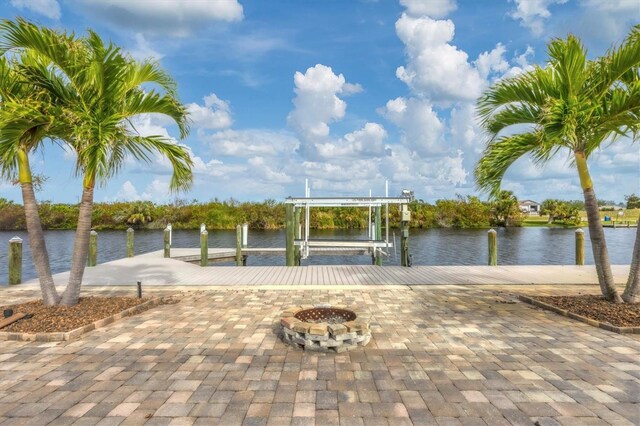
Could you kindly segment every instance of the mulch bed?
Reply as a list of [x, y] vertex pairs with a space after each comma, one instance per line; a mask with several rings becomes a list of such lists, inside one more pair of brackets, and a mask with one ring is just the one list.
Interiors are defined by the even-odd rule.
[[123, 297], [81, 297], [77, 305], [69, 307], [65, 306], [45, 306], [41, 299], [24, 303], [0, 307], [0, 319], [2, 311], [8, 308], [13, 309], [14, 313], [32, 314], [31, 318], [24, 318], [1, 329], [0, 332], [37, 333], [66, 332], [79, 328], [111, 316], [148, 301], [148, 298]]
[[605, 323], [609, 323], [617, 327], [640, 327], [640, 304], [616, 304], [606, 301], [602, 296], [590, 295], [580, 295], [576, 296], [535, 296], [534, 298], [545, 303], [590, 319]]

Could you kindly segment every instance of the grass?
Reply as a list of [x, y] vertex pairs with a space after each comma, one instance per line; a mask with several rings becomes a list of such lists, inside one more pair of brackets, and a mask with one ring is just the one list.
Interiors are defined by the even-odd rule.
[[[600, 211], [600, 217], [603, 223], [610, 223], [604, 221], [604, 217], [608, 216], [618, 222], [631, 222], [632, 224], [637, 222], [640, 215], [640, 208], [635, 209], [628, 209], [622, 210], [624, 214], [621, 216], [618, 215], [619, 211]], [[521, 226], [528, 227], [579, 227], [577, 226], [558, 224], [548, 224], [548, 216], [543, 215], [541, 216], [525, 216]], [[580, 216], [584, 219], [581, 224], [582, 227], [587, 226], [586, 216], [587, 218], [586, 211], [581, 211]]]

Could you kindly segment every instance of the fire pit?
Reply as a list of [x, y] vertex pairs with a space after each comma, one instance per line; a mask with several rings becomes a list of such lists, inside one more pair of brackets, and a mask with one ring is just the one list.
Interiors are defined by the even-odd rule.
[[368, 317], [349, 309], [345, 306], [337, 305], [322, 304], [320, 305], [302, 305], [289, 307], [282, 313], [281, 322], [284, 341], [305, 350], [323, 352], [343, 352], [360, 346], [364, 346], [370, 341], [371, 335]]

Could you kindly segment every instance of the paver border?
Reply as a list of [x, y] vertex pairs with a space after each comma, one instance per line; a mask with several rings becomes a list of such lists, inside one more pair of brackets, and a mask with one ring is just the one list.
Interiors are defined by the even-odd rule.
[[4, 332], [0, 332], [0, 341], [37, 341], [44, 342], [67, 341], [75, 339], [86, 333], [105, 326], [114, 322], [117, 320], [137, 314], [159, 305], [162, 301], [162, 298], [154, 297], [147, 301], [110, 316], [78, 328], [65, 332], [37, 333]]
[[580, 315], [557, 307], [528, 296], [522, 295], [518, 295], [518, 299], [524, 302], [569, 318], [577, 320], [595, 327], [621, 334], [640, 334], [640, 327], [619, 327], [614, 325], [589, 318]]

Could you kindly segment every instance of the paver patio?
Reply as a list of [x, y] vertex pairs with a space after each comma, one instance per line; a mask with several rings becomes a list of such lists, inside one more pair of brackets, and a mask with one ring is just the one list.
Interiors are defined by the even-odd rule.
[[[515, 293], [597, 292], [597, 286], [379, 286], [291, 288], [287, 287], [217, 288], [197, 287], [145, 288], [147, 294], [179, 294], [180, 303], [160, 306], [136, 316], [122, 320], [70, 342], [3, 342], [0, 346], [0, 424], [105, 424], [342, 425], [511, 425], [567, 425], [640, 425], [640, 336], [618, 335], [513, 301]], [[371, 313], [372, 340], [367, 347], [341, 354], [307, 353], [285, 345], [277, 336], [280, 310], [292, 304], [308, 302], [356, 305]], [[33, 288], [2, 289], [3, 303], [38, 295]], [[133, 294], [134, 289], [91, 287], [84, 294]]]

